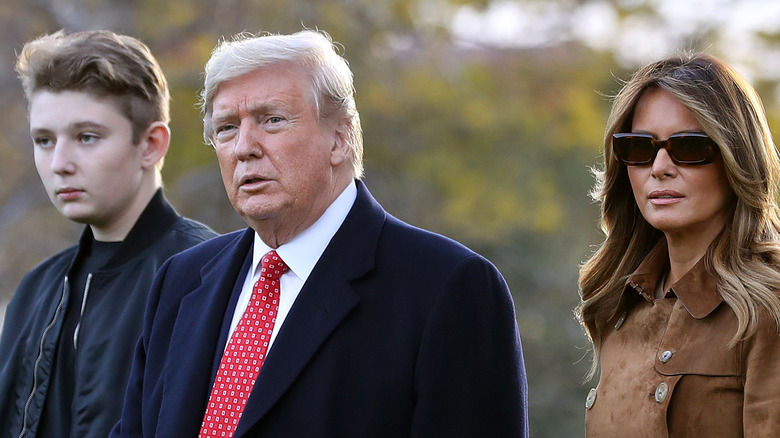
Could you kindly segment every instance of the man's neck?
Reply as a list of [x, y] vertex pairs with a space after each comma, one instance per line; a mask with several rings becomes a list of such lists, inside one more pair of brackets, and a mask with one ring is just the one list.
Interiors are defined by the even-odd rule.
[[316, 222], [353, 181], [350, 177], [342, 183], [334, 185], [331, 193], [326, 202], [312, 210], [306, 219], [295, 224], [291, 224], [290, 221], [271, 219], [256, 223], [249, 223], [250, 227], [254, 229], [260, 237], [270, 248], [275, 249], [287, 243], [306, 230]]

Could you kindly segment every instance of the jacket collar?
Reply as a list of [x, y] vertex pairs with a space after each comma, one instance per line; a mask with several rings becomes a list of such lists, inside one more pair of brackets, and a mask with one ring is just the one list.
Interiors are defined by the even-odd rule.
[[[697, 319], [702, 319], [715, 310], [723, 300], [717, 290], [718, 277], [709, 271], [703, 256], [685, 275], [672, 285], [671, 290], [682, 303], [691, 316]], [[648, 301], [653, 301], [656, 288], [663, 274], [669, 270], [668, 248], [665, 239], [661, 239], [657, 245], [651, 250], [639, 266], [627, 279], [624, 294], [629, 291], [634, 291]]]
[[[164, 196], [161, 187], [155, 193], [118, 249], [100, 270], [105, 270], [119, 267], [133, 259], [162, 236], [181, 217], [167, 201]], [[77, 257], [81, 256], [94, 238], [90, 227], [86, 226], [80, 238]]]

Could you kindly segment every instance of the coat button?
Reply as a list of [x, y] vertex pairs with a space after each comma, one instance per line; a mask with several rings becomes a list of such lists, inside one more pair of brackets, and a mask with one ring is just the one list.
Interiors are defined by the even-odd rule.
[[668, 394], [668, 386], [666, 383], [662, 382], [657, 387], [655, 393], [655, 401], [658, 403], [663, 403], [666, 398]]
[[587, 410], [591, 409], [595, 402], [597, 393], [596, 388], [591, 388], [587, 396], [585, 406]]
[[667, 350], [660, 354], [659, 360], [663, 363], [665, 363], [667, 362], [672, 358], [673, 354], [671, 351]]

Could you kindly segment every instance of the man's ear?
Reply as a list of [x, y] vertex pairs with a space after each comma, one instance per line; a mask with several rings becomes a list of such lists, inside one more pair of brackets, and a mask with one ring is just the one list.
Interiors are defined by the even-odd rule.
[[331, 166], [336, 167], [342, 164], [351, 158], [351, 150], [348, 139], [349, 131], [349, 121], [345, 118], [339, 121], [335, 129], [333, 146], [331, 150]]
[[143, 148], [142, 155], [142, 165], [146, 168], [153, 168], [163, 159], [169, 147], [170, 141], [170, 129], [166, 124], [160, 121], [156, 121], [148, 126], [142, 138], [139, 146]]

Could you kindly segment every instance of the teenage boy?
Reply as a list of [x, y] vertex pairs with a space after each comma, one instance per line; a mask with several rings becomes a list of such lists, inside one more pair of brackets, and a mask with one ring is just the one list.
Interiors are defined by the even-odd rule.
[[0, 341], [0, 436], [27, 437], [105, 437], [119, 418], [135, 345], [140, 333], [147, 294], [156, 270], [172, 255], [215, 236], [214, 232], [204, 225], [178, 215], [162, 194], [161, 166], [169, 145], [169, 92], [162, 71], [148, 48], [137, 39], [104, 31], [69, 33], [58, 32], [32, 41], [23, 47], [16, 65], [29, 105], [29, 120], [36, 168], [53, 205], [68, 219], [86, 225], [78, 244], [42, 262], [24, 277], [8, 307]]

